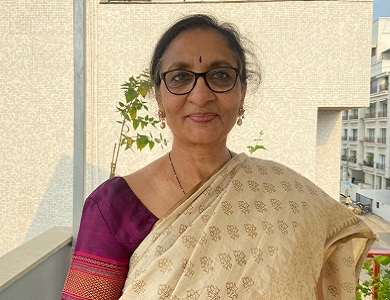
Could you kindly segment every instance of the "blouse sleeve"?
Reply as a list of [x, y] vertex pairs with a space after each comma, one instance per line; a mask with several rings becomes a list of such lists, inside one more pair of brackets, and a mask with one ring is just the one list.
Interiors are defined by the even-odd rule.
[[89, 299], [116, 300], [121, 296], [123, 287], [127, 276], [129, 265], [128, 261], [129, 257], [128, 251], [124, 245], [118, 241], [112, 231], [104, 217], [98, 203], [89, 197], [84, 205], [78, 238], [75, 247], [72, 257], [70, 267], [66, 278], [61, 300]]

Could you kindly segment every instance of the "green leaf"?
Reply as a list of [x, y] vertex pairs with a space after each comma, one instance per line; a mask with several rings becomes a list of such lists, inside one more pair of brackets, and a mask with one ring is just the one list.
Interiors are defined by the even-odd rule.
[[147, 96], [149, 89], [147, 86], [143, 85], [141, 85], [138, 90], [138, 92], [141, 96], [145, 98]]
[[149, 140], [148, 136], [138, 134], [137, 137], [137, 149], [142, 150], [147, 144], [148, 146]]
[[126, 143], [128, 147], [131, 147], [134, 141], [132, 138], [127, 136], [126, 139]]
[[149, 147], [151, 151], [155, 145], [155, 142], [150, 140], [149, 143]]
[[128, 89], [125, 93], [126, 101], [129, 102], [130, 102], [137, 98], [138, 94], [136, 90], [132, 89]]
[[375, 255], [374, 258], [375, 260], [378, 264], [386, 266], [386, 265], [390, 264], [390, 258], [389, 256], [381, 255]]
[[137, 115], [137, 111], [135, 107], [133, 106], [131, 106], [129, 110], [130, 115], [131, 119], [135, 120], [133, 119], [135, 119]]
[[126, 106], [121, 102], [119, 102], [119, 105], [122, 107]]
[[138, 130], [137, 129], [139, 125], [139, 121], [136, 119], [134, 119], [133, 122], [133, 126], [134, 130]]

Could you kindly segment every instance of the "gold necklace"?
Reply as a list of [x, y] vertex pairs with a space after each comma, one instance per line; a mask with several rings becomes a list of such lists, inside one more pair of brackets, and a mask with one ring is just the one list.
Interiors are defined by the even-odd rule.
[[173, 164], [171, 158], [171, 153], [170, 151], [168, 155], [172, 170], [173, 170], [175, 178], [176, 178], [177, 182], [181, 189], [184, 195], [186, 194], [180, 182], [180, 180], [179, 180], [177, 175]]
[[[168, 155], [170, 163], [172, 169], [177, 182], [184, 195], [186, 194], [186, 193], [178, 177], [174, 167], [173, 163], [171, 159], [171, 152], [169, 152]], [[230, 156], [231, 159], [233, 157], [231, 151], [228, 149]]]

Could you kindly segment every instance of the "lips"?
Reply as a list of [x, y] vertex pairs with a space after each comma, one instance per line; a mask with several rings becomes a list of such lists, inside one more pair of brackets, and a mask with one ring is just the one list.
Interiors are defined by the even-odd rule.
[[217, 115], [218, 114], [212, 113], [196, 113], [188, 115], [188, 118], [195, 122], [208, 122], [214, 119]]

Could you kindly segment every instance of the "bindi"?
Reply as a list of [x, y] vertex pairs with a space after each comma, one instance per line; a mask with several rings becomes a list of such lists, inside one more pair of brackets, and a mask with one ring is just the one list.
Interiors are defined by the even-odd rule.
[[202, 57], [200, 55], [199, 57], [199, 61], [201, 64], [202, 61]]

